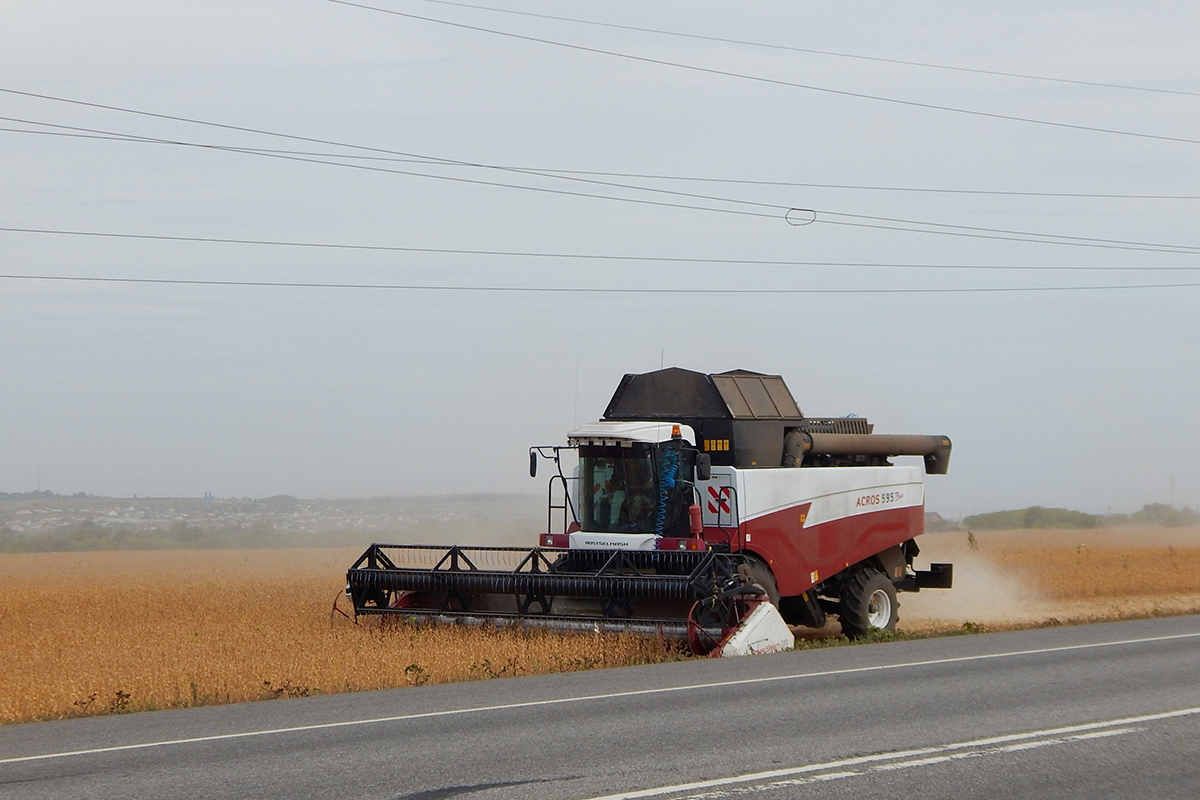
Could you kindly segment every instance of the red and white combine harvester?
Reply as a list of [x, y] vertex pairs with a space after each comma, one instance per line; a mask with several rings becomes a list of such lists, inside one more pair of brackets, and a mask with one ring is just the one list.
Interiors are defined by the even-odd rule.
[[[445, 622], [511, 623], [564, 628], [627, 630], [686, 637], [695, 652], [734, 655], [790, 648], [794, 641], [788, 626], [824, 627], [827, 615], [836, 615], [845, 634], [858, 638], [873, 628], [893, 630], [898, 617], [897, 591], [951, 587], [952, 565], [933, 563], [928, 571], [913, 569], [924, 522], [924, 474], [945, 474], [952, 445], [946, 436], [878, 435], [864, 417], [805, 418], [780, 376], [737, 371], [710, 375], [674, 368], [623, 377], [602, 419], [568, 434], [568, 445], [531, 448], [529, 473], [536, 476], [539, 460], [551, 461], [547, 530], [534, 548], [373, 544], [349, 569], [347, 590], [357, 614], [396, 614]], [[897, 456], [923, 456], [924, 466], [892, 465]], [[576, 450], [578, 468], [564, 473], [564, 451]]]

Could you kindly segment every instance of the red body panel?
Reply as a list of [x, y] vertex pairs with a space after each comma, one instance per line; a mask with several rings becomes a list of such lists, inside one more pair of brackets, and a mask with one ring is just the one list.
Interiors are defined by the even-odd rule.
[[731, 532], [734, 537], [732, 550], [752, 553], [764, 560], [774, 573], [781, 596], [798, 595], [849, 566], [921, 534], [924, 528], [924, 506], [920, 505], [859, 514], [805, 528], [803, 520], [809, 505], [805, 503], [770, 513], [745, 522], [735, 531], [711, 527], [705, 528], [704, 538], [711, 543], [726, 543]]

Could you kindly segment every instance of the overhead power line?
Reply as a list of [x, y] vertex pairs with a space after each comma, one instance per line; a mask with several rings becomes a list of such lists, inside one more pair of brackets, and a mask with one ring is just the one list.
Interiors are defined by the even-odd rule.
[[[619, 188], [766, 208], [786, 213], [788, 206], [628, 185], [482, 163], [458, 160], [248, 127], [43, 94], [0, 87], [0, 92], [37, 99], [210, 127], [373, 152], [417, 158], [430, 165], [486, 169], [615, 188]], [[610, 200], [620, 202], [777, 219], [782, 218], [782, 213], [764, 213], [615, 196], [459, 177], [332, 161], [240, 148], [236, 146], [189, 142], [166, 138], [114, 133], [1, 116], [3, 120], [96, 133], [103, 133], [133, 141], [202, 148], [310, 163], [324, 164], [357, 170], [398, 174], [472, 184], [564, 195]]]
[[361, 251], [547, 259], [552, 260], [584, 260], [653, 263], [723, 265], [830, 267], [949, 270], [1045, 271], [1197, 271], [1200, 266], [1173, 265], [1169, 266], [1069, 265], [932, 264], [918, 263], [833, 261], [659, 256], [619, 254], [427, 247], [241, 238], [192, 236], [5, 226], [0, 226], [0, 233], [12, 233], [189, 243], [223, 244]]
[[[1200, 195], [1149, 193], [1120, 193], [1008, 190], [856, 184], [749, 179], [612, 171], [570, 169], [513, 165], [503, 165], [506, 169], [543, 174], [582, 175], [669, 181], [727, 184], [787, 188], [808, 188], [881, 192], [997, 196], [1032, 198], [1154, 200], [1200, 200]], [[235, 150], [241, 152], [319, 157], [397, 163], [437, 164], [445, 162], [420, 157], [374, 156], [327, 152], [239, 146], [231, 147], [208, 144], [191, 144], [129, 134], [96, 132], [89, 133], [37, 130], [18, 128], [0, 128], [0, 132], [112, 141], [174, 144]], [[29, 125], [51, 125], [44, 122], [0, 116], [0, 120], [18, 121]], [[55, 126], [77, 131], [95, 130], [71, 126]]]
[[721, 43], [873, 62], [1029, 80], [1121, 90], [1199, 97], [1199, 92], [1055, 77], [990, 69], [968, 67], [800, 47], [704, 35], [668, 30], [546, 14], [445, 0], [420, 0], [424, 2], [444, 6], [456, 7], [585, 25]]
[[[369, 165], [243, 149], [237, 146], [200, 143], [81, 128], [10, 117], [0, 119], [28, 124], [110, 135], [133, 141], [217, 150], [306, 163], [313, 163], [371, 172], [397, 174], [463, 183], [662, 207], [774, 219], [783, 218], [795, 225], [793, 213], [812, 214], [803, 224], [816, 223], [890, 231], [1041, 244], [1148, 252], [1191, 254], [1200, 253], [1200, 246], [1074, 236], [1050, 233], [964, 225], [842, 212], [816, 208], [799, 209], [777, 204], [606, 181], [576, 178], [565, 179], [606, 188], [645, 192], [658, 195], [767, 209], [771, 212], [731, 209], [680, 202], [656, 200], [510, 183]], [[308, 137], [273, 132], [51, 96], [33, 95], [38, 98], [217, 127], [251, 131], [256, 133], [317, 141]], [[439, 158], [436, 165], [482, 168], [548, 178], [562, 177], [553, 174], [487, 164]], [[324, 139], [325, 144], [406, 155], [415, 155]]]
[[[814, 220], [827, 224], [876, 229], [999, 240], [1094, 247], [1109, 249], [1124, 249], [1142, 252], [1162, 252], [1186, 254], [1200, 253], [1200, 246], [1177, 245], [1090, 237], [1081, 237], [1016, 230], [933, 222], [820, 210], [812, 212], [843, 219], [839, 220], [818, 219]], [[841, 221], [846, 219], [855, 220], [873, 220], [894, 225]], [[934, 230], [927, 230], [907, 226], [925, 226]]]
[[908, 107], [1071, 130], [1187, 144], [1200, 144], [1200, 139], [1164, 135], [1064, 122], [911, 100], [785, 80], [616, 51], [462, 23], [344, 0], [323, 0], [329, 3], [471, 31], [639, 62], [750, 81]]
[[651, 173], [607, 172], [540, 167], [538, 171], [550, 173], [594, 175], [655, 180], [728, 184], [788, 188], [812, 188], [860, 191], [1022, 197], [1027, 198], [1108, 199], [1153, 200], [1200, 200], [1200, 195], [1115, 193], [973, 189], [836, 183], [727, 178], [703, 176], [688, 176]]
[[540, 287], [485, 285], [467, 286], [447, 284], [341, 283], [278, 281], [142, 278], [95, 276], [74, 276], [23, 274], [0, 274], [0, 279], [38, 281], [229, 287], [382, 290], [452, 292], [563, 294], [733, 295], [865, 295], [896, 294], [956, 294], [1107, 291], [1120, 290], [1200, 288], [1200, 282], [1087, 286], [927, 288], [876, 288], [854, 289], [782, 288], [760, 289], [728, 288]]

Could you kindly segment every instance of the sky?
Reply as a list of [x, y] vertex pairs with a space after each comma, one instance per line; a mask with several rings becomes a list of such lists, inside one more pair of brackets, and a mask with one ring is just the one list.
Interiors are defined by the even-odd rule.
[[[949, 474], [928, 479], [927, 508], [952, 516], [1033, 505], [1127, 512], [1153, 501], [1200, 506], [1197, 400], [1200, 395], [1200, 181], [1200, 7], [1194, 3], [572, 2], [481, 0], [476, 6], [415, 0], [206, 2], [46, 0], [0, 5], [0, 388], [0, 490], [155, 496], [339, 497], [545, 491], [526, 471], [529, 445], [562, 444], [572, 426], [599, 418], [621, 376], [672, 365], [709, 373], [741, 368], [783, 375], [805, 414], [867, 416], [880, 432], [948, 435], [955, 444]], [[71, 235], [62, 232], [235, 240], [223, 242]], [[54, 280], [62, 277], [207, 282], [190, 284]]]

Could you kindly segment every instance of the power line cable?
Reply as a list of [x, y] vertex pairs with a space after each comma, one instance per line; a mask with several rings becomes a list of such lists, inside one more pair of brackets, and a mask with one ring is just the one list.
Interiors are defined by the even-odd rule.
[[[50, 95], [0, 88], [0, 92], [26, 97], [223, 129], [415, 158], [432, 165], [464, 167], [502, 171], [593, 185], [773, 209], [785, 213], [789, 207], [781, 204], [771, 204], [734, 198], [705, 195], [540, 172], [535, 170], [453, 159], [304, 136], [192, 118]], [[725, 209], [666, 203], [529, 186], [329, 161], [268, 151], [244, 149], [236, 146], [208, 144], [87, 129], [4, 116], [0, 120], [93, 133], [103, 133], [128, 140], [238, 152], [282, 159], [333, 165], [349, 168], [485, 185], [671, 207], [774, 218], [779, 218], [782, 214], [756, 214]]]
[[561, 16], [444, 0], [420, 0], [427, 3], [586, 25], [722, 43], [882, 63], [996, 76], [1029, 80], [1123, 90], [1200, 97], [1199, 92], [1095, 81], [1080, 80], [988, 69], [959, 66], [799, 47], [704, 35]]
[[[688, 210], [695, 210], [772, 219], [783, 218], [793, 224], [827, 224], [890, 231], [1041, 244], [1150, 252], [1191, 254], [1200, 253], [1200, 247], [1194, 246], [1064, 235], [1049, 233], [971, 226], [832, 211], [825, 209], [803, 209], [742, 199], [675, 191], [615, 182], [572, 179], [599, 186], [772, 209], [780, 214], [748, 211], [566, 190], [397, 169], [240, 148], [236, 146], [191, 142], [82, 128], [11, 117], [0, 117], [4, 120], [49, 127], [108, 134], [121, 140], [191, 147], [239, 153], [283, 160], [320, 164], [364, 171], [396, 174], [471, 184]], [[438, 158], [438, 165], [488, 168], [554, 178], [553, 174]], [[795, 211], [813, 215], [802, 223], [792, 222]], [[839, 217], [887, 224], [840, 221], [824, 217]], [[117, 110], [160, 116], [155, 113], [112, 107]], [[226, 127], [222, 123], [199, 122]], [[345, 143], [349, 147], [365, 147]]]
[[1101, 127], [984, 111], [904, 99], [802, 83], [644, 56], [565, 42], [462, 23], [343, 0], [323, 0], [324, 2], [461, 29], [584, 52], [703, 73], [829, 94], [930, 110], [1072, 130], [1178, 143], [1200, 144], [1200, 139], [1195, 139]]
[[1046, 240], [1016, 236], [1009, 236], [979, 233], [975, 234], [959, 231], [920, 229], [895, 225], [889, 225], [833, 220], [821, 220], [822, 224], [837, 226], [911, 233], [922, 233], [930, 235], [947, 236], [995, 241], [1008, 241], [1026, 243], [1034, 243], [1128, 251], [1182, 254], [1195, 254], [1197, 250], [1170, 247], [1148, 247]]
[[[1090, 246], [1115, 245], [1137, 245], [1139, 250], [1158, 252], [1200, 252], [1198, 248], [1155, 243], [1131, 242], [1020, 231], [919, 221], [813, 209], [794, 209], [784, 205], [669, 190], [603, 181], [575, 179], [601, 186], [758, 207], [782, 212], [786, 220], [790, 211], [805, 211], [813, 214], [813, 218], [802, 223], [829, 222], [818, 215], [893, 223], [889, 225], [860, 224], [855, 227], [868, 227], [883, 230], [933, 233], [900, 225], [921, 225], [945, 229], [938, 232], [948, 235], [951, 229], [969, 230], [977, 234], [974, 238], [1000, 238], [1007, 241], [1032, 241], [1050, 244], [1075, 244], [1086, 243]], [[567, 195], [638, 202], [654, 205], [729, 213], [738, 213], [714, 208], [672, 203], [665, 203], [537, 187], [440, 175], [357, 164], [352, 164], [271, 152], [247, 151], [235, 146], [215, 145], [157, 138], [126, 136], [127, 140], [196, 147], [311, 163], [324, 164], [362, 170], [431, 178], [482, 185], [542, 191]], [[42, 124], [35, 121], [0, 116], [1, 119], [31, 124]], [[512, 169], [482, 164], [470, 164], [470, 166], [494, 169]], [[769, 214], [755, 214], [773, 218], [781, 215]], [[1004, 234], [1004, 236], [988, 236], [984, 233]], [[456, 165], [466, 162], [452, 162]], [[1061, 242], [1054, 239], [1070, 240]]]
[[0, 93], [116, 112], [170, 121], [179, 122], [233, 131], [274, 137], [392, 155], [409, 156], [431, 161], [444, 161], [435, 157], [388, 149], [342, 142], [314, 137], [310, 137], [263, 129], [217, 122], [114, 105], [93, 102], [59, 96], [0, 87]]
[[[1127, 245], [1131, 249], [1142, 251], [1150, 249], [1156, 252], [1200, 253], [1200, 246], [1179, 245], [1092, 237], [1083, 237], [1027, 231], [924, 221], [899, 218], [890, 218], [881, 216], [819, 210], [818, 214], [849, 219], [893, 223], [900, 225], [920, 225], [944, 230], [919, 232], [932, 233], [967, 231], [994, 234], [1008, 234], [1018, 238], [1009, 239], [1015, 241], [1031, 241], [1030, 237], [1044, 238], [1048, 244], [1061, 244], [1078, 243], [1090, 246], [1111, 245], [1119, 249], [1118, 245]], [[916, 230], [897, 227], [885, 229], [902, 230]], [[829, 224], [837, 224], [829, 220], [821, 220]], [[1058, 238], [1065, 241], [1051, 241]], [[881, 227], [873, 225], [864, 227]], [[985, 238], [999, 238], [989, 236]]]
[[1065, 192], [972, 189], [852, 184], [726, 178], [702, 176], [688, 176], [651, 173], [607, 172], [584, 170], [573, 170], [543, 167], [537, 168], [540, 172], [570, 174], [587, 174], [656, 180], [715, 183], [788, 188], [809, 188], [903, 193], [923, 193], [968, 195], [1086, 199], [1178, 200], [1200, 200], [1200, 195]]
[[[578, 197], [601, 199], [645, 205], [774, 219], [782, 218], [782, 213], [764, 213], [600, 194], [452, 176], [290, 155], [275, 152], [251, 150], [230, 145], [221, 145], [125, 134], [112, 134], [118, 140], [199, 148], [239, 153], [283, 160], [328, 165], [363, 171], [404, 175], [463, 183]], [[770, 204], [733, 198], [727, 198], [580, 178], [560, 176], [485, 164], [479, 164], [428, 157], [425, 163], [436, 166], [467, 167], [498, 170], [554, 179], [661, 194], [773, 209], [778, 212], [786, 212], [789, 207], [779, 204]], [[176, 117], [178, 121], [237, 129], [289, 138], [322, 141], [286, 134], [274, 133]], [[4, 120], [51, 127], [72, 128], [74, 126], [63, 126], [9, 117], [0, 117]], [[398, 152], [325, 140], [321, 143], [386, 152]], [[124, 108], [100, 106], [113, 110], [152, 116], [166, 116]], [[44, 96], [42, 98], [94, 106], [98, 104]]]
[[[0, 88], [0, 92], [39, 99], [199, 125], [368, 151], [420, 158], [431, 164], [498, 170], [534, 176], [619, 188], [766, 208], [786, 213], [788, 206], [630, 185], [543, 173], [532, 170], [450, 159], [284, 133], [117, 106], [4, 88]], [[236, 146], [196, 143], [153, 137], [104, 132], [131, 140], [221, 150], [303, 162], [324, 164], [368, 171], [384, 172], [483, 185], [669, 207], [779, 219], [783, 214], [768, 214], [654, 201], [497, 182], [313, 159], [306, 157], [243, 149]], [[78, 128], [10, 117], [0, 117], [4, 120], [97, 133], [101, 131]]]
[[367, 283], [333, 283], [313, 282], [145, 278], [19, 274], [0, 274], [0, 279], [37, 281], [232, 287], [381, 290], [500, 293], [563, 294], [734, 295], [861, 295], [900, 294], [957, 294], [1106, 291], [1119, 290], [1198, 288], [1200, 283], [1172, 283], [1083, 286], [1015, 287], [821, 289], [774, 288], [770, 289], [581, 287], [533, 287], [486, 285], [481, 286]]
[[0, 233], [19, 233], [44, 235], [190, 243], [224, 244], [361, 251], [571, 260], [683, 264], [871, 268], [955, 270], [1041, 271], [1197, 271], [1200, 266], [1040, 265], [925, 264], [915, 263], [779, 260], [740, 258], [684, 257], [591, 253], [424, 247], [305, 241], [171, 235], [6, 226], [0, 226]]
[[[1200, 195], [1003, 190], [832, 183], [728, 178], [613, 171], [586, 170], [506, 165], [510, 169], [527, 172], [586, 175], [654, 180], [714, 183], [789, 188], [807, 188], [904, 193], [920, 193], [1041, 198], [1155, 200], [1200, 200]], [[443, 163], [430, 158], [378, 156], [240, 146], [232, 147], [207, 144], [196, 144], [188, 146], [233, 149], [242, 152], [264, 153], [387, 162], [431, 164]], [[175, 144], [175, 142], [130, 134], [72, 133], [64, 131], [49, 131], [14, 128], [0, 128], [0, 132], [112, 141]], [[0, 120], [17, 121], [32, 125], [51, 125], [44, 122], [0, 116]], [[93, 130], [71, 126], [57, 126], [79, 131]]]

